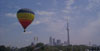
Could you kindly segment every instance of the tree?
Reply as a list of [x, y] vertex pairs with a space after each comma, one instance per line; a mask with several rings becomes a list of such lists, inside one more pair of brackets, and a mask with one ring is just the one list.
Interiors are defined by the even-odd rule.
[[1, 47], [0, 45], [0, 51], [6, 51], [6, 47], [2, 45]]
[[46, 46], [42, 43], [37, 43], [34, 50], [37, 51], [37, 50], [40, 51], [44, 51], [45, 47]]

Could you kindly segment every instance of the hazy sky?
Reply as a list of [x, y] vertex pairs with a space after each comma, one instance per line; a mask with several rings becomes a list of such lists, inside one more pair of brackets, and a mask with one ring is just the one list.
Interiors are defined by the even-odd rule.
[[[62, 41], [62, 42], [67, 40], [67, 33], [66, 29], [67, 17], [69, 18], [70, 36], [71, 44], [89, 44], [90, 41], [92, 44], [96, 44], [100, 45], [100, 0], [0, 0], [0, 45], [13, 46], [21, 47], [29, 45], [30, 43], [34, 41], [34, 37], [37, 36], [38, 36], [40, 42], [48, 43], [49, 39], [50, 35], [51, 36], [57, 39], [61, 39]], [[27, 8], [32, 9], [35, 14], [35, 19], [29, 27], [28, 27], [26, 32], [24, 34], [22, 26], [20, 24], [17, 19], [16, 14], [19, 9], [21, 9], [22, 8]]]

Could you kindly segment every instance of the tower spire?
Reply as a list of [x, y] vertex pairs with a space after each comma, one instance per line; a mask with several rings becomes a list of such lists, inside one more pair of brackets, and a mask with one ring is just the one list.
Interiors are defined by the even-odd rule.
[[69, 21], [67, 16], [67, 41], [68, 45], [70, 45], [70, 41], [69, 30]]

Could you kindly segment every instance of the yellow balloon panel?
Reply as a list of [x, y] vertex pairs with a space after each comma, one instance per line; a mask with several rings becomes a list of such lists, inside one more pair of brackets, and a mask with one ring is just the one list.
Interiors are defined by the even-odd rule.
[[30, 20], [34, 20], [34, 17], [35, 15], [31, 13], [18, 13], [17, 15], [18, 19]]

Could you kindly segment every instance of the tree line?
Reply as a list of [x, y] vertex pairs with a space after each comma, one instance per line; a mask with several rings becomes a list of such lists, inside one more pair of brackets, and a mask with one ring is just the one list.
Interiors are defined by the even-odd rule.
[[31, 45], [24, 47], [20, 48], [14, 47], [7, 47], [3, 45], [0, 45], [0, 51], [86, 51], [87, 49], [91, 49], [91, 47], [94, 48], [92, 46], [80, 45], [76, 45], [62, 46], [52, 46], [41, 43], [37, 43], [36, 45], [31, 44]]

